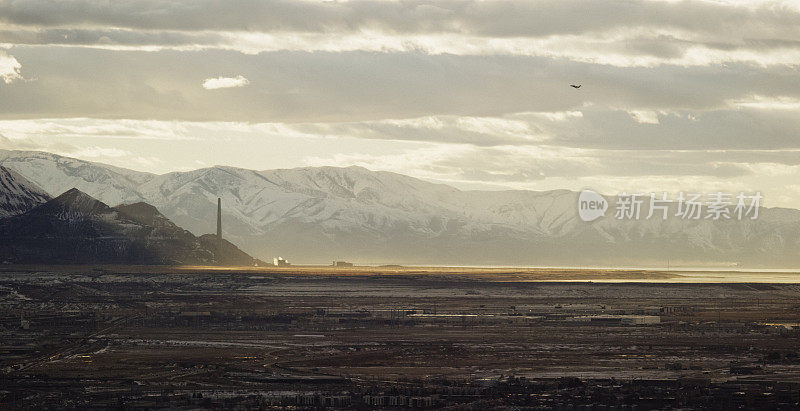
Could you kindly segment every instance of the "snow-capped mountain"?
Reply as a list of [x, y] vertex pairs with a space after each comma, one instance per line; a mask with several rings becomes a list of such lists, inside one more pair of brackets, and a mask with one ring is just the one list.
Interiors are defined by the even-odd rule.
[[125, 203], [131, 203], [144, 200], [137, 192], [137, 187], [152, 177], [152, 174], [138, 172], [61, 156], [45, 152], [0, 150], [0, 164], [21, 174], [29, 180], [34, 182], [52, 196], [57, 196], [72, 188], [76, 188], [106, 203], [114, 205]]
[[771, 265], [782, 266], [800, 263], [800, 211], [785, 209], [762, 209], [760, 219], [751, 221], [682, 220], [677, 218], [628, 221], [605, 218], [588, 224], [577, 218], [577, 193], [564, 190], [548, 191], [462, 191], [443, 184], [434, 184], [395, 173], [371, 171], [360, 167], [316, 167], [259, 171], [228, 167], [217, 167], [158, 175], [138, 172], [39, 152], [0, 151], [0, 165], [11, 168], [56, 196], [73, 185], [106, 203], [115, 204], [144, 201], [158, 208], [166, 217], [196, 234], [212, 232], [216, 229], [216, 198], [222, 197], [224, 236], [260, 258], [281, 255], [302, 262], [325, 262], [335, 258], [366, 262], [445, 264], [631, 265], [666, 265], [666, 261], [691, 263]]
[[24, 213], [37, 206], [51, 199], [48, 193], [13, 170], [0, 166], [0, 219]]

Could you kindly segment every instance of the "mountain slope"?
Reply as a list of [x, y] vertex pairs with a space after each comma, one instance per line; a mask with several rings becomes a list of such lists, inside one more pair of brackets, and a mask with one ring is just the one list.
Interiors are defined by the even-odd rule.
[[241, 251], [235, 255], [233, 250], [200, 240], [189, 232], [177, 226], [151, 206], [145, 203], [118, 206], [113, 208], [76, 189], [71, 189], [59, 196], [25, 213], [0, 221], [0, 259], [18, 263], [83, 264], [90, 263], [113, 264], [216, 264], [222, 261], [230, 264], [250, 265], [255, 261]]
[[0, 166], [0, 219], [24, 213], [37, 206], [47, 201], [51, 198], [45, 191], [16, 172], [10, 169]]
[[392, 173], [371, 171], [357, 167], [337, 168], [329, 167], [258, 171], [226, 167], [213, 168], [157, 176], [143, 185], [139, 191], [189, 229], [202, 229], [214, 221], [214, 202], [217, 196], [223, 197], [226, 233], [253, 251], [292, 256], [300, 260], [322, 262], [336, 257], [363, 261], [447, 264], [666, 264], [666, 260], [708, 262], [719, 264], [739, 263], [762, 264], [767, 261], [783, 265], [798, 261], [800, 246], [800, 213], [795, 210], [763, 210], [760, 220], [737, 222], [689, 221], [672, 218], [667, 220], [623, 221], [608, 218], [591, 223], [582, 222], [576, 213], [577, 193], [564, 190], [544, 192], [516, 191], [461, 191], [445, 185], [434, 184]]
[[94, 163], [44, 152], [0, 150], [0, 165], [12, 169], [38, 185], [52, 196], [58, 195], [72, 188], [76, 188], [108, 204], [132, 203], [146, 200], [136, 191], [138, 187], [154, 175], [123, 169], [107, 165]]
[[0, 151], [0, 161], [49, 190], [76, 182], [91, 195], [111, 204], [145, 201], [163, 212], [170, 220], [196, 234], [215, 231], [217, 196], [222, 198], [224, 236], [252, 254], [264, 257], [283, 255], [295, 261], [321, 263], [335, 258], [374, 263], [569, 265], [666, 265], [667, 259], [674, 263], [726, 265], [736, 263], [774, 267], [800, 264], [800, 211], [785, 209], [762, 209], [762, 216], [756, 221], [665, 220], [621, 221], [614, 219], [612, 209], [607, 217], [587, 224], [577, 217], [577, 193], [564, 190], [546, 191], [462, 191], [443, 184], [434, 184], [395, 173], [371, 171], [360, 167], [315, 167], [259, 171], [228, 167], [217, 167], [158, 175], [134, 172], [45, 153]]

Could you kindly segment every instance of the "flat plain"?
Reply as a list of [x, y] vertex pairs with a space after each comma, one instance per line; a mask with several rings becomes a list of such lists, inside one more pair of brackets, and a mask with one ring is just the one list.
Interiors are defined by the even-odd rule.
[[[792, 408], [800, 403], [800, 284], [752, 281], [760, 276], [772, 281], [774, 273], [677, 272], [638, 270], [418, 267], [151, 267], [111, 266], [38, 267], [4, 266], [0, 269], [1, 401], [15, 406], [83, 408], [89, 406], [195, 407], [360, 408], [382, 407], [479, 409], [603, 404], [610, 406], [679, 407], [688, 404], [735, 407], [744, 404]], [[737, 277], [737, 282], [701, 282], [701, 278]]]

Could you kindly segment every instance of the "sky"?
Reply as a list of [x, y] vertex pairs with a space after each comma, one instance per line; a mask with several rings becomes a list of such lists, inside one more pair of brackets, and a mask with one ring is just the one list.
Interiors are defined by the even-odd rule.
[[0, 148], [43, 151], [157, 173], [224, 165], [255, 169], [353, 165], [401, 173], [466, 189], [592, 189], [609, 194], [640, 192], [763, 192], [765, 205], [800, 208], [800, 5], [795, 1], [738, 0], [542, 0], [352, 0], [348, 1], [158, 0], [0, 0]]

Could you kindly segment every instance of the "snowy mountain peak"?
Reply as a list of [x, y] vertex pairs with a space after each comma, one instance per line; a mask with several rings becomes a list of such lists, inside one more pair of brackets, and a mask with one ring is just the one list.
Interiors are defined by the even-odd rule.
[[145, 200], [138, 192], [137, 187], [154, 176], [153, 174], [134, 171], [97, 163], [66, 157], [44, 152], [0, 150], [0, 165], [13, 169], [29, 180], [34, 182], [52, 196], [58, 195], [72, 188], [76, 188], [104, 201], [110, 204], [131, 203]]
[[50, 196], [45, 191], [16, 172], [6, 167], [0, 166], [0, 218], [21, 214], [49, 200]]

